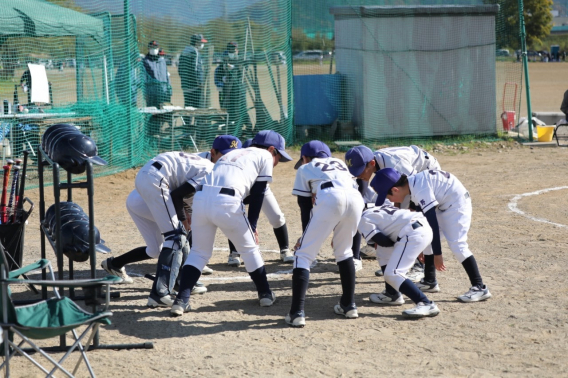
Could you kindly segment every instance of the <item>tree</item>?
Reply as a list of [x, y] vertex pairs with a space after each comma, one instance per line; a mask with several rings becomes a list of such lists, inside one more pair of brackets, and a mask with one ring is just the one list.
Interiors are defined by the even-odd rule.
[[[541, 43], [543, 39], [549, 35], [552, 28], [552, 16], [551, 12], [553, 3], [552, 0], [523, 0], [526, 37], [527, 48], [532, 48], [537, 44]], [[503, 30], [498, 32], [498, 46], [509, 46], [515, 49], [520, 49], [520, 38], [519, 15], [518, 0], [503, 0], [499, 2], [500, 10], [498, 17], [498, 24], [497, 28], [499, 28], [499, 21], [503, 22], [502, 26]]]

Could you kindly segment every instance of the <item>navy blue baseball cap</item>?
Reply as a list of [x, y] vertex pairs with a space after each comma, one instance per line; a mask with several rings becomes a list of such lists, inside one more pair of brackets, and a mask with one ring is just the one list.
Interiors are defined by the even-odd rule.
[[223, 154], [227, 153], [234, 149], [238, 149], [242, 147], [241, 141], [237, 137], [230, 135], [221, 135], [217, 136], [213, 142], [212, 148], [219, 150]]
[[375, 205], [380, 206], [384, 203], [388, 192], [398, 181], [402, 175], [398, 171], [392, 168], [385, 168], [378, 171], [373, 178], [370, 183], [371, 187], [375, 190], [378, 195]]
[[283, 137], [277, 132], [272, 130], [264, 130], [259, 132], [258, 132], [252, 141], [252, 145], [257, 145], [267, 147], [273, 146], [277, 151], [280, 155], [279, 162], [287, 162], [293, 160], [285, 151], [285, 141]]
[[242, 148], [246, 148], [250, 146], [252, 144], [252, 140], [254, 139], [248, 139], [243, 143]]
[[331, 157], [331, 152], [328, 146], [324, 143], [318, 140], [313, 140], [306, 143], [302, 146], [301, 150], [301, 154], [300, 158], [296, 164], [295, 163], [294, 169], [298, 169], [302, 164], [303, 161], [301, 156], [322, 158]]
[[351, 174], [356, 177], [362, 173], [366, 166], [370, 161], [374, 159], [374, 155], [372, 150], [367, 147], [363, 145], [359, 145], [352, 148], [346, 153], [345, 157], [345, 161]]

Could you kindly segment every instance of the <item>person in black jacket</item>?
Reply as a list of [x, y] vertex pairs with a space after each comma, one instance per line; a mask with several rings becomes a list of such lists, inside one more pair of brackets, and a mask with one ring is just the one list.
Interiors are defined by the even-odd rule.
[[207, 41], [201, 34], [195, 34], [191, 36], [190, 45], [185, 48], [182, 53], [179, 60], [178, 72], [181, 80], [181, 85], [184, 96], [184, 106], [199, 108], [204, 107], [203, 101], [203, 91], [205, 79], [204, 70], [201, 51]]
[[148, 53], [144, 58], [142, 62], [146, 72], [146, 106], [152, 106], [159, 107], [164, 103], [170, 103], [172, 93], [169, 75], [167, 68], [165, 59], [159, 55], [159, 45], [157, 41], [151, 41], [148, 45]]
[[565, 115], [566, 119], [568, 119], [568, 89], [564, 94], [560, 109]]

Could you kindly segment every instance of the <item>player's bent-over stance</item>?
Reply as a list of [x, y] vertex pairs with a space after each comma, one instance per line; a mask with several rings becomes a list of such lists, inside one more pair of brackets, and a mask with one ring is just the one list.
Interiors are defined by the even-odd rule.
[[386, 198], [393, 202], [399, 202], [409, 194], [412, 202], [418, 205], [428, 221], [433, 231], [433, 240], [431, 246], [424, 251], [425, 259], [424, 277], [417, 285], [423, 292], [436, 292], [440, 291], [436, 278], [436, 270], [442, 271], [446, 270], [443, 260], [441, 245], [441, 233], [445, 237], [452, 252], [456, 258], [462, 265], [468, 275], [471, 285], [470, 290], [457, 298], [462, 302], [474, 302], [486, 300], [492, 296], [481, 277], [476, 260], [469, 248], [467, 241], [467, 234], [471, 225], [472, 209], [471, 199], [468, 191], [455, 176], [447, 172], [439, 170], [424, 171], [408, 177], [393, 169], [386, 168], [379, 171], [371, 182], [372, 186], [378, 194], [376, 205], [381, 205]]
[[[232, 241], [243, 259], [245, 267], [256, 287], [261, 307], [271, 306], [275, 300], [275, 295], [270, 289], [267, 279], [263, 260], [259, 250], [256, 227], [267, 183], [272, 181], [273, 168], [280, 161], [284, 162], [292, 160], [285, 151], [285, 142], [283, 137], [274, 130], [260, 131], [254, 138], [251, 147], [232, 151], [226, 154], [218, 160], [213, 169], [205, 178], [202, 186], [194, 196], [192, 220], [193, 244], [181, 272], [180, 289], [171, 310], [171, 316], [180, 316], [190, 310], [190, 293], [200, 276], [203, 268], [212, 256], [215, 234], [218, 227]], [[250, 195], [248, 217], [242, 200]]]
[[[413, 318], [435, 316], [439, 314], [439, 310], [436, 304], [429, 300], [406, 275], [408, 271], [413, 265], [416, 258], [432, 242], [432, 230], [423, 214], [405, 209], [400, 209], [389, 204], [364, 211], [358, 229], [369, 244], [376, 244], [384, 247], [393, 246], [392, 253], [384, 270], [384, 280], [398, 292], [397, 302], [405, 303], [402, 294], [410, 298], [417, 305], [413, 308], [403, 311], [403, 316]], [[382, 298], [383, 293], [370, 295], [370, 301], [376, 303], [383, 303]]]
[[[101, 265], [104, 270], [111, 274], [119, 276], [126, 282], [131, 283], [132, 279], [126, 273], [124, 265], [158, 257], [156, 277], [147, 303], [149, 307], [170, 307], [173, 303], [171, 296], [180, 268], [189, 249], [184, 221], [188, 227], [183, 201], [185, 197], [191, 195], [204, 177], [213, 167], [213, 163], [196, 155], [182, 152], [167, 152], [158, 155], [143, 166], [137, 174], [135, 181], [135, 188], [128, 197], [126, 205], [129, 213], [146, 243], [145, 247], [136, 248], [120, 256], [104, 260]], [[208, 290], [201, 284], [194, 292], [201, 293]]]
[[298, 196], [298, 203], [301, 209], [302, 226], [304, 231], [296, 249], [292, 281], [292, 304], [289, 312], [285, 317], [286, 323], [294, 327], [303, 327], [305, 323], [304, 303], [309, 281], [310, 267], [326, 238], [333, 232], [332, 246], [334, 254], [339, 270], [343, 293], [338, 304], [334, 308], [335, 313], [350, 318], [358, 318], [357, 308], [354, 302], [355, 272], [352, 250], [352, 239], [355, 234], [364, 207], [364, 203], [356, 184], [343, 161], [332, 157], [328, 146], [321, 142], [315, 140], [302, 145], [300, 161], [296, 165], [298, 169], [292, 194]]

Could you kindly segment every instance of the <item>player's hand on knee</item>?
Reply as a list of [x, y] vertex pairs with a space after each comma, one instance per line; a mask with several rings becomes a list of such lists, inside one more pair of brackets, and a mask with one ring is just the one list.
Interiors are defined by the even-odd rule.
[[296, 243], [293, 248], [294, 251], [298, 250], [300, 247], [300, 242], [301, 238], [298, 238], [297, 242]]
[[434, 263], [436, 270], [441, 271], [446, 271], [446, 268], [444, 264], [443, 257], [442, 255], [434, 255]]
[[259, 235], [257, 230], [254, 231], [255, 242], [258, 246], [259, 244]]
[[422, 253], [420, 253], [418, 257], [418, 259], [423, 265], [425, 262], [424, 254]]
[[183, 221], [182, 220], [183, 227], [184, 225], [185, 230], [189, 232], [191, 229], [191, 221], [187, 219]]

